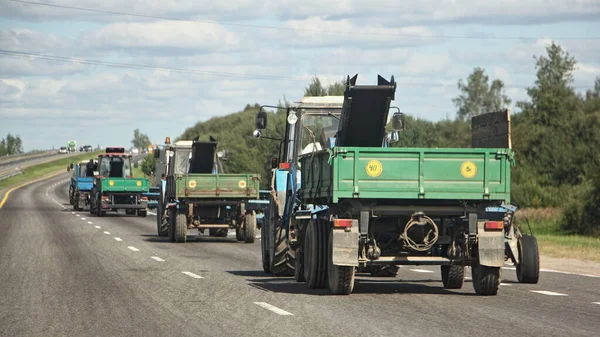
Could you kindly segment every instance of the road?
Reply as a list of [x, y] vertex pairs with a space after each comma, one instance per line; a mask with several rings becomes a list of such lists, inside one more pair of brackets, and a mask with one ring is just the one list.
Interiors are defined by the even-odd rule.
[[274, 278], [263, 273], [260, 261], [260, 240], [253, 244], [238, 243], [232, 238], [199, 238], [185, 244], [175, 244], [155, 235], [155, 217], [110, 216], [99, 218], [85, 212], [73, 212], [67, 201], [67, 174], [14, 190], [0, 214], [0, 336], [363, 336], [573, 336], [594, 336], [600, 331], [600, 278], [544, 272], [538, 285], [517, 284], [514, 270], [504, 269], [500, 293], [494, 297], [475, 297], [470, 281], [459, 291], [442, 290], [438, 269], [433, 267], [402, 267], [398, 279], [359, 277], [353, 294], [349, 296], [329, 296], [325, 290], [311, 290], [289, 278]]
[[66, 157], [81, 154], [81, 152], [78, 152], [66, 154], [58, 154], [56, 151], [51, 153], [42, 153], [35, 155], [30, 156], [13, 158], [0, 161], [0, 177], [4, 176], [9, 173], [23, 168], [56, 160]]

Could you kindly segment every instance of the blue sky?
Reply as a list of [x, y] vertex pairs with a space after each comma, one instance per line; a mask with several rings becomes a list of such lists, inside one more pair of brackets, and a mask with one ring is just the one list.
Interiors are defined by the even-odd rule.
[[[525, 87], [532, 85], [535, 78], [533, 55], [542, 55], [547, 44], [554, 39], [579, 61], [573, 84], [580, 92], [593, 86], [594, 79], [600, 75], [600, 39], [580, 40], [600, 37], [600, 3], [596, 1], [505, 1], [496, 3], [477, 1], [434, 1], [266, 0], [259, 2], [247, 0], [211, 1], [125, 1], [53, 0], [46, 3], [86, 8], [183, 19], [192, 21], [165, 20], [96, 13], [0, 0], [0, 49], [72, 58], [229, 73], [227, 77], [196, 72], [184, 74], [166, 71], [114, 68], [0, 55], [0, 138], [9, 132], [21, 135], [26, 149], [60, 147], [72, 138], [80, 143], [129, 146], [134, 129], [139, 128], [157, 143], [166, 136], [177, 137], [187, 128], [199, 121], [241, 110], [247, 103], [275, 104], [284, 95], [291, 100], [299, 99], [311, 76], [316, 75], [327, 83], [358, 73], [360, 83], [375, 83], [377, 73], [387, 78], [393, 75], [399, 84], [394, 104], [411, 115], [431, 120], [453, 117], [457, 111], [450, 100], [457, 95], [456, 81], [467, 77], [474, 67], [483, 67], [491, 79], [502, 79], [506, 85], [506, 93], [514, 102], [526, 99]], [[218, 23], [232, 23], [286, 28], [270, 29], [233, 26]], [[271, 76], [267, 79], [248, 78], [247, 74]], [[367, 34], [348, 34], [339, 32], [358, 32]]]

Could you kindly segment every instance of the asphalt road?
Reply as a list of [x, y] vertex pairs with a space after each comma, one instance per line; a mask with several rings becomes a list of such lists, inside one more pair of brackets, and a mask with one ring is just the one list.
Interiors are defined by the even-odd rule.
[[19, 157], [6, 160], [0, 162], [0, 177], [10, 172], [27, 167], [34, 165], [45, 163], [51, 161], [57, 160], [66, 157], [81, 154], [81, 152], [77, 152], [68, 154], [59, 154], [56, 152], [52, 153], [42, 153], [42, 154], [24, 157]]
[[397, 279], [360, 277], [351, 296], [329, 296], [325, 290], [314, 291], [290, 278], [273, 278], [263, 273], [260, 261], [260, 239], [253, 244], [238, 243], [232, 238], [197, 238], [185, 244], [173, 244], [156, 235], [155, 217], [109, 216], [101, 218], [92, 216], [86, 211], [74, 213], [68, 204], [66, 174], [15, 191], [0, 212], [0, 336], [376, 336], [595, 336], [600, 330], [600, 278], [544, 272], [538, 285], [517, 284], [514, 270], [504, 269], [500, 293], [494, 297], [476, 297], [469, 280], [461, 291], [442, 290], [438, 267], [403, 267]]

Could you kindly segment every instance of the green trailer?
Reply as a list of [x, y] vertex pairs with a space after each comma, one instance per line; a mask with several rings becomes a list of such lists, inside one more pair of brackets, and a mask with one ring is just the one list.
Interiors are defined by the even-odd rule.
[[117, 211], [124, 208], [126, 214], [135, 215], [143, 217], [147, 217], [147, 209], [148, 199], [144, 194], [149, 192], [149, 180], [145, 178], [137, 178], [133, 177], [131, 172], [132, 164], [131, 162], [132, 156], [124, 153], [124, 148], [120, 147], [107, 147], [106, 153], [98, 155], [98, 171], [94, 173], [93, 187], [90, 194], [90, 214], [94, 214], [98, 216], [105, 216], [108, 211]]
[[[329, 288], [333, 294], [351, 294], [356, 273], [367, 273], [373, 276], [396, 276], [400, 265], [440, 265], [443, 286], [449, 290], [463, 287], [466, 266], [471, 267], [474, 290], [479, 295], [495, 295], [499, 289], [501, 268], [508, 259], [515, 264], [519, 281], [527, 283], [537, 283], [539, 274], [539, 259], [535, 237], [525, 235], [514, 224], [515, 205], [510, 204], [511, 166], [515, 164], [510, 142], [510, 115], [508, 110], [475, 117], [472, 123], [472, 148], [412, 148], [392, 147], [404, 128], [404, 116], [399, 110], [389, 118], [390, 102], [394, 99], [395, 83], [379, 77], [377, 86], [357, 86], [355, 77], [347, 81], [345, 94], [335, 106], [336, 98], [307, 99], [287, 109], [288, 113], [286, 131], [278, 166], [274, 165], [270, 206], [263, 236], [263, 269], [276, 275], [294, 275], [297, 282], [306, 282], [310, 288]], [[266, 126], [266, 114], [261, 110], [257, 115], [255, 137], [260, 137]]]
[[193, 141], [178, 141], [172, 147], [169, 143], [161, 149], [155, 149], [154, 154], [157, 159], [157, 165], [164, 165], [165, 169], [161, 170], [157, 167], [156, 171], [166, 172], [157, 209], [157, 230], [159, 235], [168, 236], [172, 242], [186, 242], [189, 229], [197, 229], [199, 234], [207, 231], [210, 236], [223, 237], [227, 236], [229, 229], [236, 229], [236, 239], [248, 243], [254, 242], [257, 225], [255, 210], [246, 210], [246, 206], [249, 200], [259, 200], [260, 174], [247, 174], [219, 173], [219, 167], [216, 149], [217, 145], [216, 141], [205, 142]]

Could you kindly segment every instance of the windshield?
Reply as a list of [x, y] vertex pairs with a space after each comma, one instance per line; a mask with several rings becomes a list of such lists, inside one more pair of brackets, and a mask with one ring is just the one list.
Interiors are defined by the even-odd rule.
[[189, 161], [191, 157], [191, 149], [183, 148], [177, 148], [175, 154], [174, 170], [173, 174], [187, 174], [189, 171], [190, 162]]
[[93, 172], [98, 169], [97, 168], [97, 164], [96, 164], [92, 162], [87, 162], [89, 163], [83, 163], [79, 164], [80, 169], [79, 170], [79, 177], [92, 177], [94, 176]]
[[336, 117], [326, 114], [328, 113], [306, 113], [302, 115], [299, 132], [300, 136], [300, 145], [298, 148], [298, 155], [310, 153], [331, 147], [332, 138], [334, 138], [339, 124], [339, 113], [337, 111], [333, 113]]
[[102, 157], [100, 161], [100, 175], [106, 177], [126, 177], [131, 176], [131, 159], [128, 157]]

